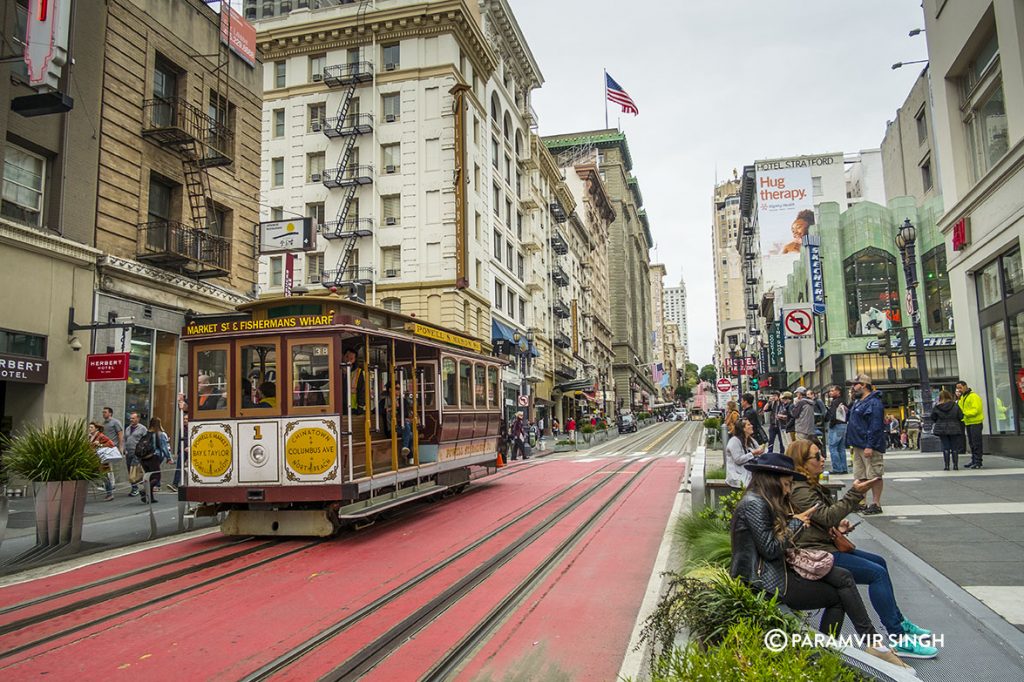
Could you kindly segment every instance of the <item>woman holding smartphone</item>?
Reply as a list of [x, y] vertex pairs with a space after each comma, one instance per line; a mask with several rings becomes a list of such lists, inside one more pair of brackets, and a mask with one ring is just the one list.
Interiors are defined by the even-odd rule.
[[735, 489], [745, 488], [750, 481], [751, 473], [744, 468], [745, 464], [766, 451], [766, 445], [757, 443], [753, 438], [754, 426], [748, 419], [738, 418], [733, 425], [732, 435], [727, 444], [725, 453], [726, 467], [726, 483]]
[[788, 447], [786, 453], [803, 476], [792, 485], [791, 501], [794, 509], [801, 512], [811, 511], [809, 525], [796, 540], [797, 547], [810, 550], [824, 550], [833, 553], [835, 565], [850, 572], [857, 583], [868, 585], [869, 598], [885, 629], [892, 636], [906, 635], [893, 648], [898, 656], [913, 658], [934, 658], [938, 649], [921, 643], [917, 637], [932, 634], [905, 618], [897, 605], [890, 575], [885, 560], [880, 556], [858, 549], [847, 552], [838, 552], [829, 534], [829, 529], [835, 527], [845, 535], [855, 528], [845, 517], [858, 509], [859, 504], [875, 479], [854, 481], [842, 499], [834, 502], [828, 492], [818, 482], [825, 463], [820, 446], [812, 441], [796, 441]]

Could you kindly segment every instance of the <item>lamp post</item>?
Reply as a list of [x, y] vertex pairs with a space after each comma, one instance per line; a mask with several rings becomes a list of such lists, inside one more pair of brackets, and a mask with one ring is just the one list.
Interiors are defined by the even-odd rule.
[[[738, 369], [738, 380], [737, 395], [740, 396], [744, 393], [744, 377], [746, 373], [746, 369], [745, 366]], [[746, 359], [746, 352], [748, 345], [747, 337], [744, 334], [739, 343], [740, 353], [739, 353], [741, 361], [745, 365]]]
[[[533, 338], [532, 332], [527, 332], [526, 336], [527, 346], [525, 350], [521, 347], [522, 336], [517, 330], [513, 335], [521, 378], [520, 396], [529, 396], [529, 390], [527, 378], [528, 366], [532, 346]], [[524, 413], [525, 420], [529, 422], [530, 416], [529, 401], [526, 406], [518, 406], [517, 409], [522, 408]]]
[[932, 412], [932, 396], [925, 351], [923, 334], [917, 296], [917, 287], [918, 281], [915, 246], [916, 242], [916, 228], [907, 217], [895, 236], [895, 243], [901, 254], [909, 300], [910, 313], [913, 329], [916, 361], [918, 368], [923, 411], [921, 416], [922, 428], [920, 440], [920, 451], [925, 452], [941, 452], [941, 445], [938, 438], [932, 432], [932, 423], [925, 417]]

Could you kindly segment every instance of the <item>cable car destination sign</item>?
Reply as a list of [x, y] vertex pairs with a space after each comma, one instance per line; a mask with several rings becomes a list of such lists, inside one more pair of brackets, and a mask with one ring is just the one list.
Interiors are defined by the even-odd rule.
[[213, 334], [256, 331], [272, 331], [316, 327], [330, 326], [334, 324], [334, 311], [330, 311], [324, 314], [292, 316], [276, 318], [251, 320], [243, 319], [207, 322], [208, 323], [191, 322], [184, 328], [184, 336], [191, 337]]

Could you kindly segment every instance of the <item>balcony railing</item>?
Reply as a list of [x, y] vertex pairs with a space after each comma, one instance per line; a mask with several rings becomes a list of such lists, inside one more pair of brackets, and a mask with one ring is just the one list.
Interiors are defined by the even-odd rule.
[[321, 235], [327, 239], [333, 239], [344, 238], [350, 236], [354, 236], [358, 237], [369, 236], [373, 234], [373, 218], [359, 218], [357, 219], [348, 219], [344, 221], [332, 220], [334, 221], [326, 221], [321, 227]]
[[567, 379], [575, 379], [577, 375], [577, 370], [573, 367], [559, 362], [556, 366], [554, 371], [557, 376]]
[[139, 224], [136, 257], [141, 262], [147, 262], [162, 267], [177, 270], [197, 278], [227, 276], [230, 271], [230, 240], [176, 221], [149, 221]]
[[372, 165], [350, 165], [343, 168], [339, 167], [324, 169], [322, 177], [322, 181], [325, 186], [329, 188], [345, 187], [353, 185], [364, 185], [372, 183], [374, 170]]
[[562, 300], [556, 300], [556, 301], [552, 308], [553, 314], [558, 318], [563, 319], [567, 319], [571, 316], [571, 312], [568, 306]]
[[367, 267], [348, 267], [343, 270], [334, 269], [321, 271], [321, 284], [328, 288], [335, 286], [342, 286], [354, 284], [371, 284], [374, 279], [374, 272], [373, 268]]
[[369, 82], [373, 77], [373, 64], [368, 61], [360, 61], [347, 64], [325, 66], [322, 76], [323, 83], [329, 87], [338, 87], [358, 83]]
[[567, 241], [558, 229], [552, 231], [551, 239], [550, 237], [552, 249], [557, 255], [563, 255], [568, 254], [569, 246]]
[[569, 278], [566, 272], [559, 266], [555, 266], [551, 272], [551, 277], [556, 286], [561, 287], [569, 286]]
[[340, 117], [327, 117], [322, 124], [322, 131], [329, 138], [344, 137], [365, 134], [373, 131], [373, 114], [363, 113], [355, 113]]
[[572, 345], [571, 338], [566, 334], [562, 332], [556, 332], [555, 334], [554, 343], [556, 346], [565, 349], [569, 349]]
[[199, 165], [207, 167], [227, 165], [233, 162], [231, 154], [233, 135], [231, 130], [203, 112], [196, 106], [181, 98], [154, 98], [144, 102], [144, 119], [142, 135], [175, 152], [196, 155]]
[[550, 203], [550, 210], [554, 219], [560, 223], [568, 221], [568, 215], [565, 210], [560, 201], [555, 200]]

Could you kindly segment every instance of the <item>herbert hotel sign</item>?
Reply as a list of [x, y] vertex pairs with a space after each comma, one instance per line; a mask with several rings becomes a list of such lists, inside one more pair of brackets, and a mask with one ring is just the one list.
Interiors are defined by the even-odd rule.
[[4, 354], [0, 354], [0, 381], [7, 381], [38, 384], [46, 384], [48, 379], [48, 361]]

